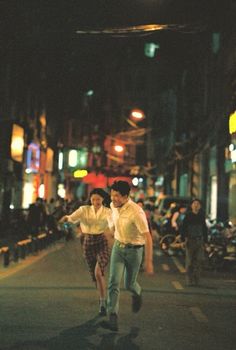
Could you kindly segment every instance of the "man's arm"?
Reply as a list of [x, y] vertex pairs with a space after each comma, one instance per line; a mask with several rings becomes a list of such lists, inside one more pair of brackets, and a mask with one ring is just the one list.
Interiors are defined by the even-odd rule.
[[145, 242], [146, 240], [145, 247], [145, 270], [148, 274], [152, 274], [154, 273], [153, 262], [153, 244], [152, 237], [149, 231], [144, 233], [145, 237]]

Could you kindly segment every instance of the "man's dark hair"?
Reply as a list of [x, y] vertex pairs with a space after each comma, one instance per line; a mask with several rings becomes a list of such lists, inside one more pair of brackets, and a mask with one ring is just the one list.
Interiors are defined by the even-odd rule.
[[122, 196], [128, 195], [126, 196], [128, 196], [130, 192], [130, 187], [129, 183], [125, 181], [119, 180], [120, 181], [116, 181], [112, 184], [111, 189], [112, 190], [119, 192]]
[[200, 199], [198, 198], [193, 198], [191, 201], [190, 205], [192, 205], [193, 202], [198, 202], [201, 206], [202, 204], [202, 203]]

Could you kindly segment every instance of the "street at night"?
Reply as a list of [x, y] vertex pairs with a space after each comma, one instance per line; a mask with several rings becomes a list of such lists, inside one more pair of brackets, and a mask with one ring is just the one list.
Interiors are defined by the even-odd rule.
[[[0, 0], [0, 350], [75, 350], [79, 349], [124, 350], [233, 350], [236, 344], [236, 65], [236, 2], [232, 0], [61, 0], [56, 2], [39, 0]], [[112, 238], [108, 245], [107, 234]]]
[[59, 349], [99, 349], [104, 350], [121, 349], [125, 350], [134, 349], [160, 350], [164, 349], [193, 350], [203, 349], [230, 350], [234, 348], [236, 339], [235, 329], [236, 317], [236, 299], [235, 276], [230, 272], [214, 272], [204, 271], [202, 281], [198, 287], [186, 287], [184, 270], [181, 258], [162, 255], [159, 250], [155, 250], [155, 275], [151, 277], [140, 271], [139, 279], [143, 288], [143, 296], [144, 300], [142, 308], [138, 314], [132, 314], [131, 309], [131, 301], [129, 293], [122, 289], [121, 293], [120, 322], [120, 332], [112, 332], [102, 327], [105, 318], [98, 317], [98, 302], [96, 290], [90, 279], [84, 259], [82, 258], [80, 241], [77, 239], [66, 243], [62, 241], [35, 256], [29, 258], [6, 270], [1, 269], [0, 291], [1, 301], [1, 317], [0, 321], [1, 335], [1, 350], [42, 349], [54, 350]]

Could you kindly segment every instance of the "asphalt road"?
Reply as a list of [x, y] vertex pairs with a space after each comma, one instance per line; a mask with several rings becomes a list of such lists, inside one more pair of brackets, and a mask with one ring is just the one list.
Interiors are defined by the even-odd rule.
[[88, 273], [81, 252], [80, 243], [78, 239], [66, 243], [61, 242], [36, 255], [7, 268], [0, 267], [0, 349], [35, 350], [60, 350], [93, 349], [110, 350], [114, 349], [131, 350], [137, 349], [152, 350], [203, 350], [208, 349], [221, 350], [234, 349], [236, 342], [236, 273], [226, 273], [204, 272], [200, 287], [186, 287], [183, 263], [181, 258], [165, 257], [155, 250], [155, 275], [151, 277], [141, 272], [139, 278], [143, 291], [144, 303], [142, 308], [138, 314], [132, 314], [130, 293], [122, 289], [120, 302], [119, 325], [119, 333], [112, 332], [102, 327], [102, 319], [97, 316], [98, 308], [98, 298], [97, 293]]

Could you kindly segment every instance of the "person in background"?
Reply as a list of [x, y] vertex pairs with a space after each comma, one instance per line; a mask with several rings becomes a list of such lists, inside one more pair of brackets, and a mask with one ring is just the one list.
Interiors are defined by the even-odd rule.
[[33, 235], [37, 234], [44, 228], [45, 224], [45, 219], [46, 215], [45, 208], [43, 204], [42, 199], [38, 197], [35, 202], [35, 203], [30, 204], [29, 209], [28, 215], [27, 222], [29, 226], [30, 234]]
[[185, 260], [186, 264], [187, 284], [189, 286], [198, 285], [199, 283], [201, 264], [202, 264], [204, 249], [204, 244], [207, 243], [207, 228], [204, 215], [201, 209], [201, 202], [198, 198], [191, 201], [191, 210], [186, 213], [181, 229], [181, 235], [182, 239], [185, 243], [186, 249], [186, 256]]
[[145, 266], [147, 274], [153, 274], [153, 262], [152, 239], [148, 226], [146, 216], [142, 208], [129, 198], [130, 187], [127, 181], [115, 181], [111, 187], [111, 196], [112, 222], [114, 225], [114, 235], [115, 241], [112, 250], [110, 264], [108, 292], [108, 307], [109, 319], [108, 326], [111, 331], [118, 331], [118, 318], [119, 306], [120, 284], [124, 273], [124, 287], [132, 293], [132, 311], [136, 313], [140, 310], [142, 303], [142, 291], [141, 287], [137, 281], [137, 278], [142, 260], [145, 246]]
[[84, 256], [86, 261], [93, 281], [94, 281], [99, 293], [99, 316], [106, 316], [106, 293], [105, 270], [109, 261], [109, 253], [108, 242], [104, 232], [108, 230], [109, 223], [111, 219], [111, 209], [104, 206], [103, 203], [104, 199], [107, 199], [107, 194], [102, 188], [95, 188], [90, 193], [90, 199], [91, 205], [85, 205], [81, 206], [71, 214], [62, 217], [59, 222], [61, 223], [66, 222], [70, 222], [74, 224], [80, 224], [80, 229], [83, 236], [82, 244]]
[[173, 214], [171, 218], [171, 226], [173, 233], [177, 235], [180, 233], [180, 229], [182, 225], [184, 218], [186, 214], [187, 209], [186, 205], [182, 204], [180, 204], [177, 208], [177, 209]]

